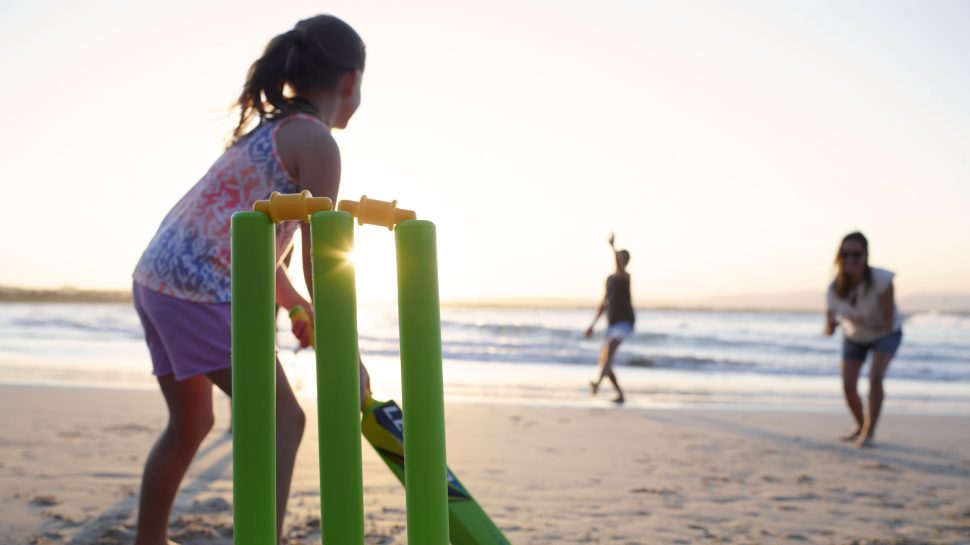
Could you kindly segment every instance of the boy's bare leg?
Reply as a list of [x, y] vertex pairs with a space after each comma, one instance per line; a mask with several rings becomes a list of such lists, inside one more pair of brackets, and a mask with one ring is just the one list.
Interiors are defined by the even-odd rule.
[[621, 403], [625, 400], [622, 390], [619, 385], [613, 370], [613, 360], [618, 347], [622, 341], [616, 338], [610, 338], [608, 342], [604, 343], [601, 353], [599, 365], [599, 376], [595, 382], [591, 382], [591, 386], [594, 394], [598, 391], [598, 387], [604, 378], [608, 378], [618, 393], [618, 397], [613, 400], [614, 402]]
[[606, 373], [606, 369], [609, 364], [611, 356], [610, 353], [610, 342], [604, 342], [601, 347], [600, 353], [597, 366], [597, 379], [590, 382], [591, 390], [593, 395], [598, 394], [598, 389]]

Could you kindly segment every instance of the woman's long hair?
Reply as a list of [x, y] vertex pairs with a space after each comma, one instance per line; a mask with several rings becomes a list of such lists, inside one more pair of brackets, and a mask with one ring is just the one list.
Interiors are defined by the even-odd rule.
[[315, 113], [315, 107], [299, 97], [300, 93], [315, 88], [328, 90], [335, 88], [341, 77], [350, 72], [364, 69], [366, 53], [362, 39], [350, 26], [338, 18], [330, 15], [319, 15], [298, 22], [294, 28], [271, 39], [260, 58], [251, 65], [242, 91], [235, 105], [239, 110], [239, 121], [232, 133], [229, 143], [230, 147], [241, 140], [256, 126], [299, 112]]
[[837, 249], [834, 262], [837, 271], [836, 276], [833, 282], [834, 291], [838, 298], [843, 300], [847, 299], [853, 287], [844, 269], [843, 262], [842, 250], [846, 242], [851, 241], [857, 242], [862, 246], [863, 252], [861, 259], [863, 259], [864, 271], [862, 279], [862, 283], [864, 289], [868, 289], [872, 282], [872, 273], [868, 261], [869, 252], [867, 238], [859, 231], [850, 233], [843, 238]]

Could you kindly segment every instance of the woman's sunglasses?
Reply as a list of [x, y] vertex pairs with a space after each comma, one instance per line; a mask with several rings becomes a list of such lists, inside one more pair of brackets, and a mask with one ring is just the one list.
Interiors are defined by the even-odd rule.
[[840, 251], [840, 255], [842, 259], [853, 259], [857, 260], [861, 259], [863, 255], [863, 251]]

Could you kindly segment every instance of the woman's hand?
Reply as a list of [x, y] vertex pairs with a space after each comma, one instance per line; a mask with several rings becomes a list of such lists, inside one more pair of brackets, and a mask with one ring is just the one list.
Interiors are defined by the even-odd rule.
[[834, 333], [838, 325], [835, 314], [834, 312], [828, 311], [826, 314], [826, 319], [823, 333], [826, 336], [832, 336]]
[[586, 338], [589, 338], [593, 336], [593, 326], [590, 326], [585, 332], [584, 334]]

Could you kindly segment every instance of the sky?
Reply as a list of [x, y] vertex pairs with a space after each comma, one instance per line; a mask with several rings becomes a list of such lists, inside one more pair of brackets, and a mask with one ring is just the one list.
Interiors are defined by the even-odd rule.
[[[251, 64], [270, 38], [323, 9], [357, 28], [368, 48], [363, 104], [346, 131], [335, 132], [344, 159], [341, 198], [395, 199], [438, 225], [440, 287], [443, 300], [534, 299], [596, 299], [613, 264], [606, 238], [614, 230], [618, 246], [630, 249], [634, 296], [641, 302], [825, 290], [838, 241], [859, 228], [870, 238], [872, 264], [895, 270], [898, 295], [970, 291], [970, 24], [970, 3], [953, 1], [799, 1], [684, 2], [535, 0], [346, 2], [86, 2], [42, 0], [0, 4], [0, 98], [6, 109], [0, 139], [3, 212], [0, 217], [0, 286], [126, 288], [135, 263], [168, 209], [198, 180], [220, 153], [233, 122], [229, 109]], [[357, 234], [358, 283], [362, 299], [394, 298], [393, 238], [385, 229], [363, 227]]]

